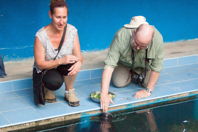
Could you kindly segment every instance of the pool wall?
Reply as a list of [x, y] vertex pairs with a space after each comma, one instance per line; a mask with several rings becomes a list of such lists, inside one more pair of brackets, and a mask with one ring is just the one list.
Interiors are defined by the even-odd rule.
[[[191, 39], [198, 38], [198, 32], [197, 28], [198, 18], [195, 14], [198, 14], [198, 1], [194, 0], [179, 0], [175, 1], [167, 0], [140, 0], [138, 1], [132, 0], [72, 0], [67, 0], [69, 11], [69, 22], [77, 28], [80, 36], [81, 48], [84, 51], [102, 50], [109, 47], [110, 44], [116, 31], [125, 24], [130, 22], [131, 17], [137, 15], [142, 15], [146, 17], [148, 22], [156, 27], [162, 33], [165, 42]], [[34, 36], [37, 30], [51, 22], [48, 16], [49, 0], [20, 0], [10, 1], [0, 0], [0, 55], [2, 55], [6, 61], [11, 60], [15, 60], [33, 57], [33, 50]]]

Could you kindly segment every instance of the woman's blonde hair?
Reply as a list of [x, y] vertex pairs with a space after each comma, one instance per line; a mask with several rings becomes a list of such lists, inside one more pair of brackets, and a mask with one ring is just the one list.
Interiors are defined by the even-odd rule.
[[65, 1], [66, 0], [51, 0], [50, 3], [50, 10], [53, 15], [54, 11], [54, 8], [59, 7], [66, 7], [67, 9], [67, 5]]

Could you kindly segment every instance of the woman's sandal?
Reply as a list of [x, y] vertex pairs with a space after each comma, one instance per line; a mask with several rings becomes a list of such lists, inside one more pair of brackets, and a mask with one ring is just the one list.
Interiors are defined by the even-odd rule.
[[45, 99], [45, 102], [50, 103], [55, 103], [56, 102], [56, 98], [52, 99]]
[[80, 105], [79, 101], [74, 102], [70, 102], [66, 97], [65, 100], [70, 106], [75, 107]]

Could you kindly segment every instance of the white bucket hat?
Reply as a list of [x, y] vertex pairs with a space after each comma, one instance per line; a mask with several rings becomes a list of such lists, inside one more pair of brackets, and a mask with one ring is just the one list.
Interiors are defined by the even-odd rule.
[[142, 24], [148, 24], [148, 22], [146, 22], [146, 18], [143, 16], [134, 16], [133, 18], [132, 16], [130, 23], [129, 24], [125, 24], [124, 27], [129, 28], [136, 28], [140, 26]]

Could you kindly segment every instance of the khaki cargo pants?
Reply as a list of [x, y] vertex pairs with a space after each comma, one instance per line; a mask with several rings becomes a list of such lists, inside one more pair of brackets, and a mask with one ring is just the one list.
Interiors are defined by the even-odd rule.
[[[132, 79], [131, 78], [132, 75], [130, 69], [131, 71], [131, 69], [122, 65], [118, 65], [120, 66], [117, 66], [114, 70], [112, 77], [112, 81], [113, 85], [119, 88], [124, 87], [130, 84]], [[150, 73], [152, 72], [148, 71], [147, 70], [146, 76], [144, 80], [143, 86], [146, 87], [147, 87], [148, 82], [150, 77]]]

